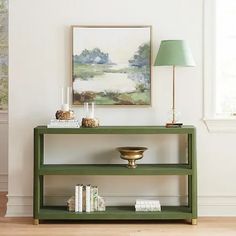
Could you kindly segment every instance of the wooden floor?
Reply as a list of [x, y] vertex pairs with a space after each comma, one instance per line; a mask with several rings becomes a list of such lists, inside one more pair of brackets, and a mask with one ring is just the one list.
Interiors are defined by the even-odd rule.
[[162, 222], [158, 221], [146, 222], [139, 222], [139, 221], [127, 223], [128, 222], [105, 223], [107, 222], [99, 223], [92, 222], [88, 223], [80, 223], [50, 222], [44, 223], [36, 226], [32, 224], [33, 222], [32, 218], [5, 218], [4, 213], [6, 209], [6, 197], [4, 193], [0, 193], [0, 236], [31, 236], [35, 235], [40, 236], [72, 236], [76, 235], [85, 236], [137, 236], [206, 236], [236, 236], [236, 217], [232, 218], [200, 218], [197, 225], [194, 226], [183, 221]]

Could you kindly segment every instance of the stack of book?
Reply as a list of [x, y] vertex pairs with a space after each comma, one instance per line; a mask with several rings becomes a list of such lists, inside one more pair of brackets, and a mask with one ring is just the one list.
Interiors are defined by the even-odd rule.
[[161, 211], [161, 207], [160, 202], [159, 200], [136, 200], [135, 209], [137, 211]]
[[87, 185], [85, 186], [81, 184], [79, 184], [75, 186], [75, 196], [70, 198], [67, 202], [67, 206], [69, 211], [80, 212], [87, 212], [100, 211], [104, 211], [106, 210], [104, 198], [99, 196], [98, 193], [98, 187], [96, 186]]
[[47, 125], [47, 128], [78, 128], [80, 127], [80, 123], [79, 120], [64, 120], [53, 119], [49, 121], [51, 122]]

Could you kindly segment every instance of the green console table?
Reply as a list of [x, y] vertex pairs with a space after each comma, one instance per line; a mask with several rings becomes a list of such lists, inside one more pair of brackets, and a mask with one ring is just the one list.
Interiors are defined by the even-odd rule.
[[[177, 219], [184, 219], [189, 220], [193, 224], [197, 224], [197, 176], [196, 153], [196, 129], [192, 126], [184, 126], [181, 128], [166, 128], [162, 126], [102, 126], [98, 128], [48, 128], [45, 126], [39, 126], [34, 129], [34, 208], [33, 212], [34, 218], [34, 223], [38, 224], [40, 220], [154, 220]], [[188, 205], [178, 206], [162, 206], [162, 212], [135, 212], [134, 206], [108, 206], [106, 212], [76, 213], [67, 211], [66, 206], [45, 206], [43, 199], [44, 194], [43, 192], [44, 188], [43, 184], [45, 175], [184, 175], [188, 176]], [[136, 169], [128, 169], [125, 164], [49, 164], [44, 164], [44, 136], [48, 134], [53, 134], [57, 135], [64, 134], [73, 134], [77, 135], [90, 134], [94, 134], [98, 135], [105, 134], [117, 134], [121, 135], [132, 134], [140, 135], [145, 134], [185, 134], [188, 140], [187, 145], [188, 155], [186, 164], [139, 164]]]

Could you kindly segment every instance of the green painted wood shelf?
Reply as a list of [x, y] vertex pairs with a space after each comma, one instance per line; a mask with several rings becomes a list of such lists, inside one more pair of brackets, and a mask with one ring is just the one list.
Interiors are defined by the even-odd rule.
[[[163, 126], [103, 126], [96, 128], [48, 128], [45, 126], [39, 126], [34, 129], [34, 218], [36, 223], [40, 220], [55, 220], [59, 219], [64, 220], [142, 220], [169, 219], [189, 219], [195, 225], [197, 217], [197, 179], [196, 156], [196, 130], [194, 126], [184, 126], [181, 128], [166, 128]], [[68, 212], [65, 207], [45, 206], [43, 201], [44, 197], [44, 176], [48, 175], [186, 175], [188, 179], [188, 206], [162, 206], [162, 212], [136, 212], [133, 206], [119, 206], [107, 207], [106, 212], [78, 213]], [[127, 135], [131, 134], [133, 135], [174, 134], [183, 134], [187, 135], [187, 158], [188, 160], [186, 164], [139, 164], [136, 169], [127, 169], [126, 165], [118, 164], [44, 164], [44, 135], [65, 135], [67, 134], [82, 135]]]
[[62, 164], [64, 165], [43, 165], [39, 170], [39, 175], [175, 175], [173, 174], [180, 175], [192, 175], [192, 169], [186, 164], [178, 164], [180, 165], [172, 164], [139, 164], [137, 169], [127, 169], [126, 165], [114, 164], [93, 164], [85, 165], [87, 164], [77, 165], [68, 165]]
[[186, 206], [163, 206], [161, 212], [135, 212], [135, 208], [131, 206], [113, 206], [107, 207], [106, 211], [104, 212], [76, 213], [67, 211], [66, 207], [54, 206], [49, 206], [41, 208], [39, 213], [40, 219], [59, 219], [68, 220], [66, 219], [75, 220], [105, 220], [134, 220], [167, 219], [187, 219], [191, 218], [191, 209]]

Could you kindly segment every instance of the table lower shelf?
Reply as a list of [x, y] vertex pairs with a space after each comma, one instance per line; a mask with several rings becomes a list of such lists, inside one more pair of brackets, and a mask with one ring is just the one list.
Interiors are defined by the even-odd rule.
[[66, 207], [50, 206], [45, 206], [39, 210], [38, 217], [35, 218], [47, 220], [105, 220], [137, 220], [172, 219], [193, 219], [190, 207], [184, 206], [162, 206], [162, 212], [135, 212], [134, 206], [111, 206], [106, 208], [106, 211], [102, 212], [95, 212], [85, 213], [87, 212], [79, 213], [71, 212], [67, 211]]

